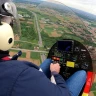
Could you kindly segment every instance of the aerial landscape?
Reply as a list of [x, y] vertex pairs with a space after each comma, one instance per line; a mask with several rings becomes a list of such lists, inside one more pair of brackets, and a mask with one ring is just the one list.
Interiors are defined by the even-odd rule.
[[[22, 56], [18, 59], [23, 60], [27, 60], [34, 63], [35, 64], [40, 65], [47, 57], [48, 52], [51, 47], [57, 40], [68, 39], [73, 39], [78, 41], [84, 44], [89, 51], [93, 61], [93, 67], [95, 72], [96, 68], [96, 19], [94, 15], [84, 12], [83, 11], [68, 7], [63, 4], [56, 2], [52, 2], [49, 0], [48, 2], [44, 2], [39, 0], [36, 0], [35, 2], [24, 0], [14, 0], [18, 10], [18, 16], [20, 21], [21, 29], [21, 33], [15, 33], [15, 43], [12, 49], [11, 50], [10, 55], [12, 56], [20, 50], [22, 50]], [[92, 91], [90, 94], [90, 96], [96, 96], [96, 80], [95, 78], [95, 83], [93, 84]]]

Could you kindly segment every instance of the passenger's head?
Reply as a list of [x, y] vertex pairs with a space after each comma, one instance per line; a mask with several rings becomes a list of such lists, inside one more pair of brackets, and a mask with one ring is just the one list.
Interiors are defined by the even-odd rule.
[[10, 0], [0, 0], [0, 50], [3, 51], [7, 51], [8, 50], [13, 46], [14, 42], [14, 34], [16, 34], [16, 33], [13, 32], [14, 28], [17, 33], [18, 35], [18, 31], [20, 30], [19, 26], [20, 28], [20, 23], [19, 25], [17, 10], [15, 4]]

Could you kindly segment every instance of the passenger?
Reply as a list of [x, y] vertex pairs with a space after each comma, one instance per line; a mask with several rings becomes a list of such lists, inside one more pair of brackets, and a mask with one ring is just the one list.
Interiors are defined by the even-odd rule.
[[[79, 71], [77, 72], [67, 80], [65, 81], [59, 74], [60, 70], [60, 66], [58, 63], [54, 64], [53, 64], [51, 59], [46, 59], [39, 67], [30, 62], [26, 61], [11, 60], [8, 49], [9, 50], [13, 45], [14, 41], [14, 37], [12, 28], [14, 25], [14, 20], [17, 20], [16, 8], [14, 4], [11, 0], [0, 0], [0, 96], [78, 96], [86, 80], [86, 72], [84, 71]], [[57, 84], [53, 84], [50, 80], [50, 75], [53, 75], [55, 79], [56, 83]], [[42, 70], [43, 72], [39, 71]], [[18, 31], [17, 29], [16, 31]]]

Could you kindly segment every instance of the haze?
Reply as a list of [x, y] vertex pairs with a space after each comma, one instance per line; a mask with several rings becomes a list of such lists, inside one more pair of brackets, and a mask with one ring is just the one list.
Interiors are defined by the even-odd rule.
[[[96, 15], [96, 0], [54, 0], [62, 3], [70, 7], [72, 7]], [[45, 2], [46, 0], [44, 0]], [[48, 1], [48, 0], [47, 1]]]

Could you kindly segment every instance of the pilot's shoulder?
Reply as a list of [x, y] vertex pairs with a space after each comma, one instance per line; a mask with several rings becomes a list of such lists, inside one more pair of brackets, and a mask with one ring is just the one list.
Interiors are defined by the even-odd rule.
[[34, 64], [30, 62], [25, 61], [11, 60], [10, 61], [0, 62], [0, 71], [1, 69], [1, 68], [5, 70], [5, 69], [9, 70], [10, 69], [12, 71], [17, 70], [17, 74], [19, 70], [24, 70], [30, 67], [37, 69], [39, 69], [38, 66], [37, 66]]
[[[16, 81], [20, 76], [21, 79], [21, 77], [25, 77], [30, 74], [28, 73], [33, 71], [30, 69], [36, 70], [34, 69], [38, 69], [38, 67], [33, 64], [29, 62], [19, 61], [15, 60], [17, 61], [13, 60], [11, 61], [0, 62], [0, 79], [1, 77], [0, 82], [0, 87], [1, 85], [0, 90], [0, 92], [3, 92], [1, 94], [9, 93], [8, 94], [10, 93], [12, 88]], [[29, 70], [26, 74], [25, 71], [26, 71]], [[21, 75], [23, 73], [25, 74], [22, 76]], [[6, 96], [5, 94], [4, 96]]]

